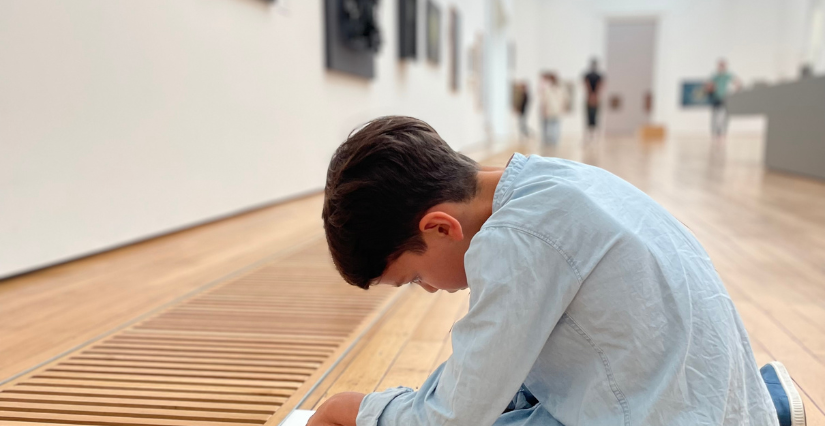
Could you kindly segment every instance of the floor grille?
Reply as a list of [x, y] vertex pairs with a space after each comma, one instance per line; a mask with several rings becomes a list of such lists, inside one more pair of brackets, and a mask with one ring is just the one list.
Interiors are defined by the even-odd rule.
[[104, 339], [76, 351], [0, 388], [0, 424], [41, 424], [165, 426], [258, 425], [266, 423], [291, 398], [299, 398], [383, 309], [391, 303], [395, 288], [381, 288], [367, 292], [344, 284], [330, 263], [325, 245], [316, 244], [271, 263], [244, 276], [213, 288]]

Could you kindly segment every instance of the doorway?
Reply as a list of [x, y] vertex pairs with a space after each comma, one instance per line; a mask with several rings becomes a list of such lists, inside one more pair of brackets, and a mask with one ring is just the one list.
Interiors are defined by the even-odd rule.
[[649, 124], [654, 101], [653, 84], [654, 54], [657, 23], [655, 18], [641, 18], [637, 19], [608, 19], [607, 31], [606, 80], [606, 96], [602, 99], [605, 123], [605, 134], [613, 136], [635, 134], [640, 127]]

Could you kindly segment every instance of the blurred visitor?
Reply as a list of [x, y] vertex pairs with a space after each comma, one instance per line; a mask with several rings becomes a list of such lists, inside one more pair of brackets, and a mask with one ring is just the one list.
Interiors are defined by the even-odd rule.
[[590, 70], [584, 77], [587, 112], [587, 126], [590, 137], [596, 132], [600, 94], [604, 78], [598, 71], [597, 59], [592, 59], [590, 63]]
[[564, 110], [566, 103], [566, 93], [563, 87], [559, 83], [556, 74], [552, 72], [545, 72], [542, 76], [539, 90], [540, 102], [542, 141], [546, 144], [557, 145], [560, 133], [560, 116]]
[[527, 107], [529, 103], [529, 88], [526, 82], [522, 81], [523, 82], [517, 82], [515, 86], [514, 101], [514, 108], [519, 117], [520, 138], [529, 138], [530, 134], [529, 128], [527, 122]]
[[733, 83], [737, 91], [741, 85], [737, 77], [727, 70], [726, 60], [722, 59], [718, 63], [716, 72], [711, 78], [706, 87], [711, 105], [712, 105], [711, 124], [712, 135], [715, 137], [722, 137], [726, 134], [727, 128], [728, 116], [725, 101], [730, 87]]

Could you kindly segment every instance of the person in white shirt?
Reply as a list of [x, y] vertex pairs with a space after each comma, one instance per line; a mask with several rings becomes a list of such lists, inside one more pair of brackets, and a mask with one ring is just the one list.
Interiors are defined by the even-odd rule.
[[556, 74], [552, 72], [546, 72], [542, 74], [540, 89], [540, 109], [542, 125], [542, 141], [546, 144], [557, 145], [560, 133], [560, 116], [564, 110], [566, 99], [566, 94], [563, 87], [559, 83]]

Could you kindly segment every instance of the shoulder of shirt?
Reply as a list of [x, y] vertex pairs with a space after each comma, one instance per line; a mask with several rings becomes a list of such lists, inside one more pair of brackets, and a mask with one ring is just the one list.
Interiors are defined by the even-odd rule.
[[[541, 251], [535, 249], [541, 247], [547, 250], [557, 253], [566, 265], [574, 274], [579, 283], [583, 282], [582, 275], [573, 258], [559, 243], [551, 237], [528, 227], [519, 224], [502, 222], [483, 226], [476, 235], [471, 244], [471, 250], [477, 255], [470, 257], [469, 262], [471, 265], [475, 256], [477, 261], [483, 262], [486, 265], [485, 256], [478, 257], [478, 250], [487, 251], [487, 247], [495, 247], [497, 250], [502, 248], [502, 241], [484, 241], [490, 238], [494, 238], [496, 233], [508, 233], [504, 235], [520, 234], [527, 237], [530, 242], [529, 246], [530, 248], [529, 252], [533, 254], [541, 253]], [[511, 243], [515, 241], [510, 238], [504, 238], [505, 248], [507, 243]], [[492, 252], [488, 252], [487, 256], [492, 255]], [[544, 258], [546, 262], [551, 258]]]
[[[542, 228], [530, 225], [547, 223], [544, 219], [555, 214], [559, 210], [566, 210], [574, 203], [581, 214], [587, 216], [586, 212], [599, 216], [603, 215], [600, 208], [582, 186], [574, 181], [585, 181], [589, 185], [610, 183], [609, 173], [596, 167], [564, 159], [536, 157], [530, 156], [523, 164], [521, 172], [509, 184], [506, 192], [507, 197], [481, 227], [480, 232], [486, 229], [508, 229], [519, 230], [541, 238], [543, 234]], [[560, 226], [573, 226], [572, 220], [579, 216], [566, 215], [552, 220]], [[547, 168], [538, 172], [534, 168]]]

